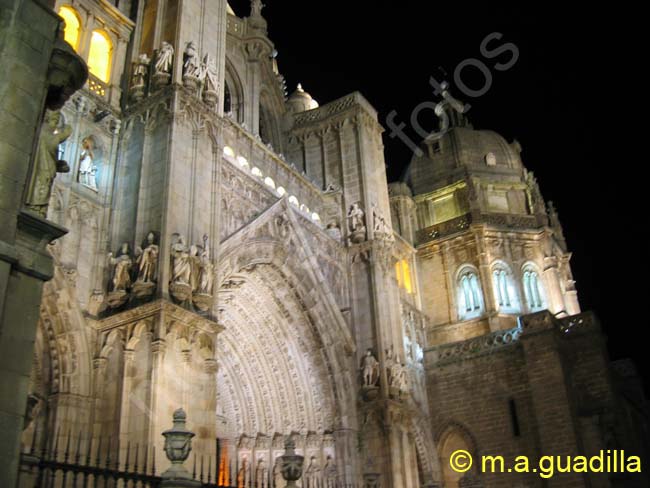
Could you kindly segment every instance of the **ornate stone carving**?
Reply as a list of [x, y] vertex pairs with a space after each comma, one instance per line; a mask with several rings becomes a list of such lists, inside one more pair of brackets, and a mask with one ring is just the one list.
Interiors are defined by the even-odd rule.
[[97, 183], [96, 178], [97, 168], [94, 162], [95, 157], [94, 154], [94, 139], [90, 136], [82, 139], [82, 150], [80, 155], [79, 172], [79, 182], [85, 186], [94, 190], [97, 191]]
[[372, 208], [373, 220], [373, 234], [375, 238], [379, 238], [392, 239], [392, 229], [387, 225], [385, 218], [381, 214], [376, 204], [373, 204]]
[[198, 90], [202, 74], [202, 70], [199, 57], [194, 42], [192, 41], [187, 43], [186, 48], [183, 54], [183, 85], [195, 93]]
[[368, 349], [365, 356], [363, 358], [361, 367], [361, 371], [363, 383], [363, 388], [375, 388], [379, 379], [379, 363], [373, 353], [372, 354], [372, 349]]
[[200, 311], [205, 312], [209, 310], [213, 300], [213, 289], [215, 269], [210, 257], [209, 242], [208, 236], [204, 234], [203, 241], [203, 247], [200, 254], [199, 261], [199, 265], [198, 288], [193, 296], [193, 301], [195, 305]]
[[202, 95], [204, 102], [210, 105], [215, 105], [218, 98], [219, 86], [217, 69], [215, 60], [207, 52], [203, 58], [203, 62], [201, 68], [201, 79], [204, 83], [203, 93]]
[[366, 237], [365, 214], [360, 205], [360, 202], [354, 202], [351, 206], [348, 212], [348, 229], [350, 233], [350, 242], [356, 244], [365, 241]]
[[60, 144], [69, 138], [72, 132], [72, 127], [62, 124], [62, 118], [59, 111], [47, 111], [40, 133], [31, 175], [28, 185], [25, 206], [45, 218], [47, 211], [52, 189], [52, 185], [57, 172], [66, 173], [70, 171], [68, 164], [64, 161], [58, 159], [58, 149]]
[[108, 294], [107, 301], [112, 308], [116, 308], [124, 304], [128, 298], [128, 291], [131, 286], [131, 270], [133, 261], [129, 244], [125, 242], [114, 257], [112, 252], [108, 254], [108, 259], [112, 269], [111, 277], [112, 289]]
[[183, 235], [178, 235], [176, 240], [171, 247], [171, 277], [170, 292], [174, 298], [180, 302], [185, 302], [191, 297], [192, 289], [191, 283], [192, 271], [192, 262], [191, 249], [187, 246]]
[[[173, 428], [162, 432], [165, 439], [164, 449], [167, 457], [172, 463], [170, 467], [162, 475], [162, 479], [193, 481], [193, 477], [182, 464], [187, 460], [192, 449], [191, 444], [191, 439], [196, 435], [187, 429], [186, 424], [187, 415], [183, 409], [177, 409], [173, 415]], [[183, 486], [193, 486], [201, 483], [194, 483]]]
[[158, 89], [168, 84], [171, 78], [171, 72], [173, 64], [174, 50], [173, 46], [169, 43], [163, 40], [161, 47], [156, 54], [153, 79], [154, 88]]
[[139, 246], [135, 250], [137, 270], [137, 278], [133, 288], [133, 295], [139, 298], [151, 296], [155, 290], [157, 279], [157, 272], [159, 253], [159, 249], [154, 232], [149, 232], [144, 245], [144, 249]]
[[133, 67], [130, 92], [131, 97], [135, 102], [140, 100], [145, 96], [146, 78], [151, 60], [145, 52], [139, 55], [137, 60], [133, 62]]

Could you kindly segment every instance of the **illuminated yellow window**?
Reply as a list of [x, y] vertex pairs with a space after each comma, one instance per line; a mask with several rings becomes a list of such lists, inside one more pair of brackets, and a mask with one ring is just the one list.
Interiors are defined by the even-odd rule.
[[402, 267], [404, 284], [404, 288], [409, 294], [414, 292], [413, 291], [411, 279], [411, 274], [409, 264], [407, 260], [403, 260], [402, 263]]
[[107, 35], [99, 31], [92, 31], [88, 61], [89, 72], [105, 83], [109, 82], [111, 56], [112, 48], [112, 44]]
[[64, 31], [64, 39], [76, 50], [78, 50], [81, 23], [77, 14], [73, 8], [66, 6], [62, 6], [58, 13], [64, 20], [65, 24]]
[[405, 289], [409, 294], [414, 292], [413, 291], [410, 268], [408, 260], [404, 259], [397, 262], [395, 266], [396, 274], [399, 287]]

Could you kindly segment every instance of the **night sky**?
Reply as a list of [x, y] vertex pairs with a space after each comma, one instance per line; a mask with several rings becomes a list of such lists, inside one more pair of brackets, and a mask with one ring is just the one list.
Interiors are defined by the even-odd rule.
[[[408, 122], [413, 109], [422, 102], [438, 100], [429, 84], [430, 77], [451, 81], [453, 94], [473, 106], [467, 115], [475, 128], [496, 130], [510, 141], [516, 139], [522, 144], [524, 165], [535, 173], [545, 199], [555, 201], [572, 255], [572, 265], [583, 310], [595, 310], [603, 323], [612, 359], [632, 357], [648, 383], [650, 372], [645, 335], [650, 294], [642, 280], [649, 270], [641, 239], [644, 222], [644, 184], [640, 169], [647, 163], [639, 157], [638, 145], [644, 138], [636, 115], [646, 87], [638, 87], [646, 78], [639, 76], [648, 54], [641, 53], [636, 14], [572, 7], [554, 8], [546, 3], [543, 10], [481, 7], [466, 2], [396, 1], [306, 1], [266, 0], [265, 16], [269, 24], [269, 34], [279, 53], [278, 62], [291, 93], [299, 82], [321, 104], [359, 90], [379, 112], [380, 123], [387, 128], [386, 115], [395, 109], [398, 122]], [[457, 65], [470, 57], [483, 61], [490, 70], [493, 84], [487, 93], [475, 99], [462, 95], [452, 81]], [[384, 133], [389, 181], [398, 180], [410, 159], [410, 150], [401, 142]], [[480, 45], [484, 38], [495, 31], [504, 37], [489, 44], [491, 50], [509, 42], [518, 47], [519, 59], [511, 69], [499, 72], [493, 66], [510, 61], [509, 52], [489, 60], [481, 55]], [[469, 67], [461, 73], [463, 82], [475, 91], [484, 86], [484, 78]], [[230, 1], [239, 16], [248, 16], [249, 0]], [[422, 125], [429, 130], [435, 127], [434, 113], [425, 111], [421, 116]]]

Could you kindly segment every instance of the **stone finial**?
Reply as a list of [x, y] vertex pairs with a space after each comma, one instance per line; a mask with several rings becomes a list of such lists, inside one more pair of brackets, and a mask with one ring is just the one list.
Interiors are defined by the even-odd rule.
[[299, 480], [302, 474], [302, 470], [304, 461], [304, 456], [298, 455], [295, 452], [295, 441], [292, 436], [289, 436], [285, 443], [285, 455], [280, 456], [281, 462], [281, 471], [282, 477], [287, 481], [286, 488], [296, 487], [296, 481]]
[[[201, 486], [200, 482], [194, 480], [183, 464], [188, 458], [191, 451], [191, 439], [196, 435], [187, 429], [186, 425], [187, 415], [183, 409], [179, 408], [173, 414], [173, 427], [163, 432], [165, 439], [164, 449], [167, 457], [172, 464], [162, 475], [163, 480], [163, 486], [171, 488], [178, 486]], [[180, 485], [178, 481], [182, 482]]]

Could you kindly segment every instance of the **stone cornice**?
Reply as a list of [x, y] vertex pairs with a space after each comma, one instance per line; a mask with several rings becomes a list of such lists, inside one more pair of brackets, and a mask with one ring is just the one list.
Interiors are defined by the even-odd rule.
[[347, 114], [353, 111], [357, 113], [368, 117], [367, 121], [375, 124], [379, 131], [383, 132], [383, 127], [377, 122], [377, 112], [367, 100], [358, 91], [351, 94], [312, 110], [300, 113], [295, 116], [293, 130], [306, 129], [313, 129], [315, 124], [328, 121], [329, 122], [340, 115]]
[[225, 329], [218, 323], [176, 305], [164, 299], [157, 300], [97, 321], [91, 320], [88, 321], [99, 331], [106, 331], [159, 315], [163, 314], [170, 319], [175, 320], [211, 334], [219, 333]]

